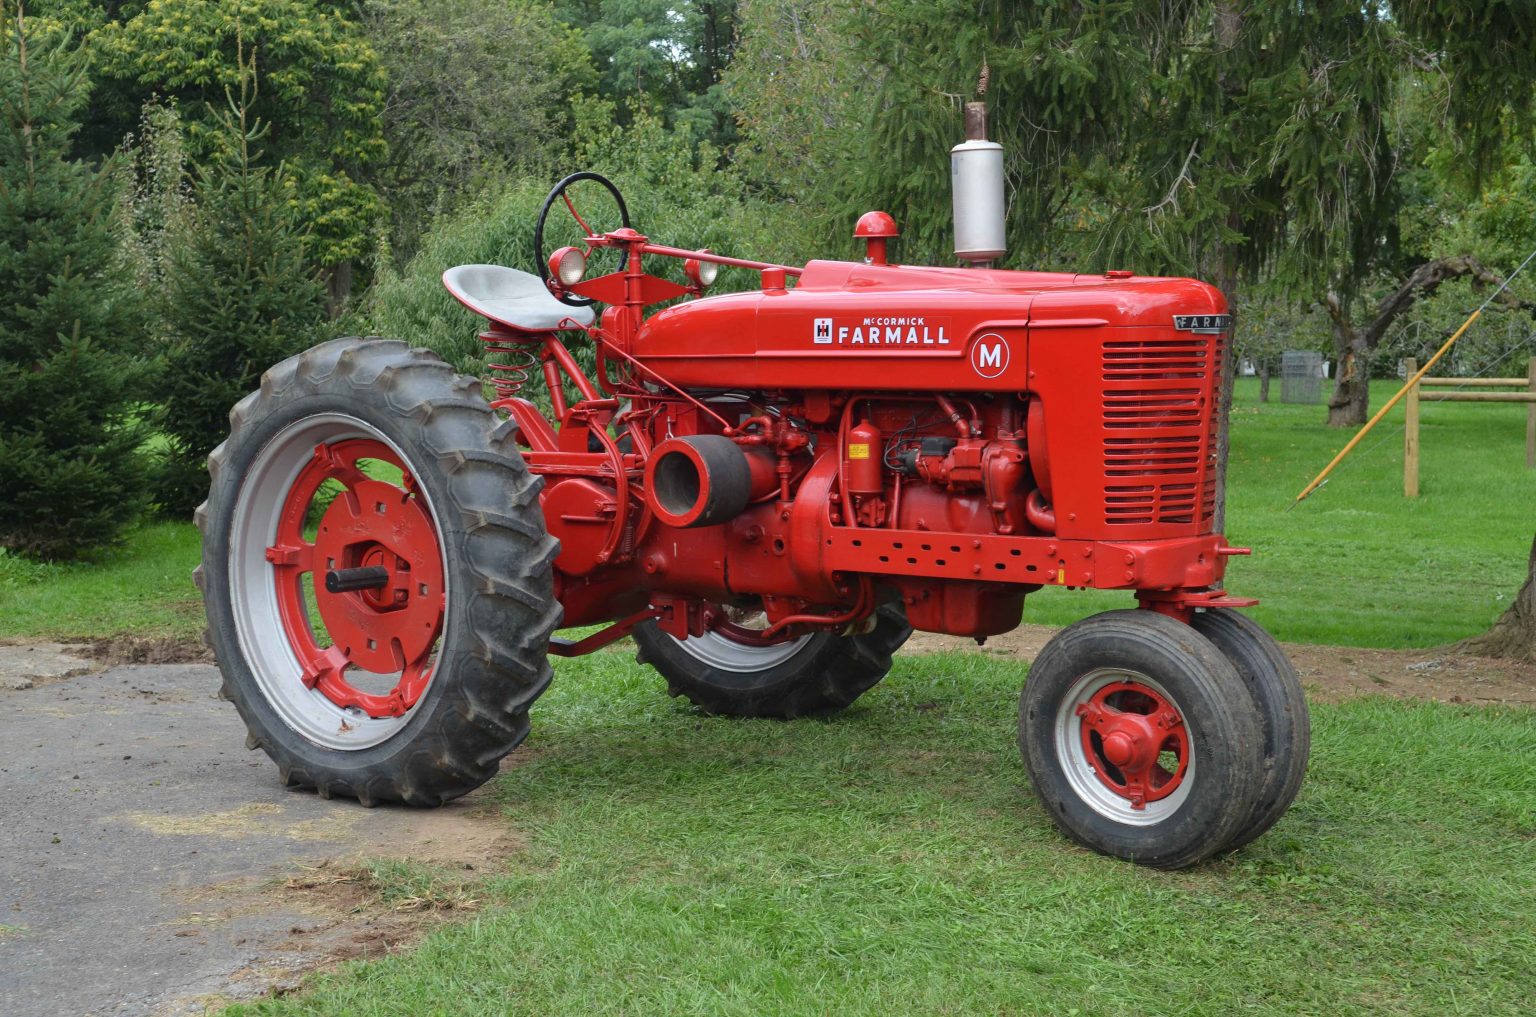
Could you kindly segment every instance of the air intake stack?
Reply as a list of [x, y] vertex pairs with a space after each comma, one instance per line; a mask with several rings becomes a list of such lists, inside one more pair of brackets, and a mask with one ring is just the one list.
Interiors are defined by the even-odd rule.
[[977, 267], [987, 267], [1006, 252], [1004, 168], [1002, 145], [987, 140], [987, 106], [985, 102], [970, 102], [965, 105], [966, 140], [951, 150], [951, 167], [956, 257]]

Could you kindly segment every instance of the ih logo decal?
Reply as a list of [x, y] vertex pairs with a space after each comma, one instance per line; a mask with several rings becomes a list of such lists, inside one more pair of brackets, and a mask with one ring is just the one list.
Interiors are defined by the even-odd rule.
[[998, 378], [1008, 368], [1010, 355], [1008, 343], [1000, 336], [994, 333], [987, 333], [978, 337], [971, 348], [970, 361], [973, 368], [980, 377], [987, 379]]
[[815, 318], [814, 323], [813, 344], [832, 344], [832, 336], [833, 318]]

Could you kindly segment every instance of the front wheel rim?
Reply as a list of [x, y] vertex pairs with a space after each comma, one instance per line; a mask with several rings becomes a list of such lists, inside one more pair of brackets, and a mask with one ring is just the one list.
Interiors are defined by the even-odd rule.
[[[321, 746], [352, 751], [374, 747], [398, 733], [433, 681], [449, 596], [438, 518], [398, 445], [369, 423], [345, 413], [325, 413], [303, 418], [284, 427], [259, 451], [241, 484], [234, 513], [229, 554], [232, 608], [240, 651], [264, 699], [286, 726]], [[384, 583], [360, 590], [327, 591], [327, 571], [382, 570]], [[312, 521], [318, 493], [329, 480], [341, 488], [317, 521]], [[382, 472], [400, 471], [398, 482], [365, 474], [364, 460], [380, 463]]]
[[1152, 826], [1167, 819], [1180, 808], [1191, 792], [1196, 778], [1196, 758], [1184, 711], [1163, 685], [1143, 673], [1115, 668], [1093, 670], [1075, 680], [1062, 700], [1054, 721], [1054, 747], [1067, 781], [1080, 800], [1098, 814], [1113, 821], [1136, 826]]

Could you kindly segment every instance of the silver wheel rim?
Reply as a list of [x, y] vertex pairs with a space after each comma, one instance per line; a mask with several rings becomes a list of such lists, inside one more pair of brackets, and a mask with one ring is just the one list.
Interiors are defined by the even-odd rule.
[[[675, 641], [681, 649], [700, 662], [719, 670], [740, 674], [760, 672], [781, 664], [795, 656], [807, 642], [814, 637], [814, 633], [766, 645], [753, 645], [734, 640], [717, 630], [713, 629], [703, 635]], [[748, 628], [766, 628], [766, 621], [761, 612], [741, 612], [729, 611], [733, 623]]]
[[1069, 690], [1057, 712], [1054, 725], [1054, 747], [1065, 778], [1078, 798], [1100, 815], [1113, 821], [1135, 826], [1151, 826], [1166, 820], [1181, 807], [1188, 796], [1196, 778], [1196, 755], [1191, 736], [1187, 765], [1179, 786], [1168, 797], [1146, 802], [1142, 809], [1133, 808], [1130, 801], [1106, 785], [1099, 777], [1094, 762], [1084, 751], [1082, 743], [1082, 720], [1077, 714], [1078, 706], [1087, 704], [1096, 692], [1108, 685], [1126, 681], [1144, 685], [1156, 692], [1184, 716], [1184, 708], [1161, 684], [1142, 673], [1128, 670], [1107, 668], [1094, 670], [1077, 679]]
[[[325, 412], [300, 419], [285, 427], [261, 449], [238, 487], [229, 542], [228, 579], [233, 618], [240, 652], [264, 699], [285, 726], [320, 746], [343, 751], [361, 751], [388, 741], [408, 723], [415, 708], [398, 717], [374, 718], [360, 710], [336, 706], [321, 692], [304, 687], [301, 663], [291, 646], [280, 613], [272, 565], [266, 560], [266, 550], [276, 539], [278, 523], [288, 492], [318, 446], [350, 438], [371, 438], [389, 447], [405, 464], [411, 462], [398, 445], [373, 426], [351, 415]], [[423, 490], [417, 489], [439, 535], [442, 531], [437, 514]], [[452, 589], [444, 561], [445, 602], [452, 604]]]

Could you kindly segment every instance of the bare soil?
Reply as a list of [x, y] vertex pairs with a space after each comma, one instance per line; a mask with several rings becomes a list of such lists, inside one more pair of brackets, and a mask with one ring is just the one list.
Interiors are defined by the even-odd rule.
[[214, 657], [200, 637], [143, 637], [127, 635], [101, 637], [84, 637], [66, 642], [79, 644], [81, 651], [105, 667], [133, 664], [213, 663]]
[[[1411, 650], [1390, 650], [1296, 644], [1283, 644], [1311, 700], [1321, 702], [1336, 702], [1368, 694], [1454, 703], [1536, 705], [1536, 664], [1466, 655], [1451, 647]], [[964, 650], [1031, 661], [1057, 629], [1049, 626], [1025, 625], [1012, 632], [989, 638], [979, 649], [972, 639], [915, 632], [902, 652], [934, 652]]]

